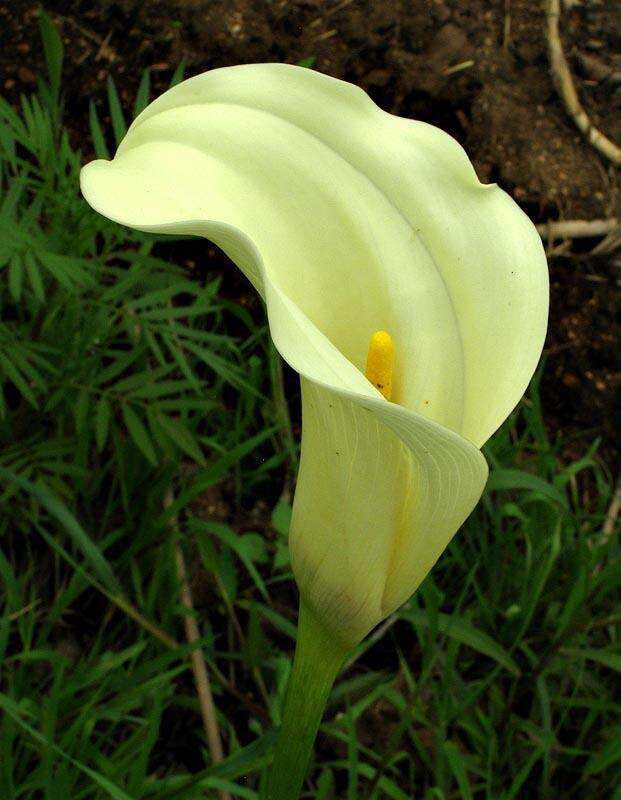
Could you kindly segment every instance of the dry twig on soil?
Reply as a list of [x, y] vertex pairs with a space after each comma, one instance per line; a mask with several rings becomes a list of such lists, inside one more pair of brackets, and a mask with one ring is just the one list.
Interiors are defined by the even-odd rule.
[[588, 142], [615, 165], [621, 165], [621, 149], [594, 126], [579, 100], [568, 64], [564, 54], [559, 32], [560, 0], [548, 0], [547, 11], [547, 35], [551, 70], [555, 84], [568, 112], [578, 128], [585, 136]]
[[537, 229], [541, 237], [550, 241], [560, 239], [593, 238], [602, 236], [606, 236], [617, 229], [621, 229], [621, 220], [617, 218], [612, 218], [608, 219], [588, 220], [573, 220], [551, 221], [537, 225]]
[[617, 481], [616, 487], [609, 507], [606, 515], [602, 530], [602, 538], [600, 543], [603, 545], [607, 544], [614, 532], [618, 517], [621, 510], [621, 475]]
[[[204, 728], [211, 757], [214, 763], [222, 762], [224, 756], [215, 707], [208, 674], [201, 648], [197, 647], [191, 653], [191, 661]], [[188, 613], [184, 617], [184, 623], [187, 641], [195, 646], [201, 639], [200, 632], [194, 614], [193, 600], [189, 584], [186, 565], [181, 546], [178, 539], [175, 543], [175, 551], [177, 574], [180, 586], [180, 598], [182, 606], [186, 608]], [[174, 501], [173, 490], [169, 488], [164, 500], [164, 507], [169, 508]], [[218, 790], [219, 800], [231, 800], [231, 795], [223, 790]], [[176, 524], [173, 518], [171, 526], [177, 535]]]

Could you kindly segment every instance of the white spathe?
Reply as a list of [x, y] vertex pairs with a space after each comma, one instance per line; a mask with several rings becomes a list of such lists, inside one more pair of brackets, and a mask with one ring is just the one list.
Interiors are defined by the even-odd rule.
[[[155, 101], [135, 120], [112, 161], [94, 161], [82, 169], [81, 184], [86, 201], [107, 217], [143, 231], [202, 234], [220, 246], [247, 275], [266, 302], [272, 338], [281, 355], [302, 377], [303, 417], [302, 453], [290, 538], [293, 569], [303, 598], [343, 641], [354, 643], [413, 593], [479, 499], [488, 473], [480, 448], [516, 405], [534, 372], [544, 342], [548, 309], [548, 272], [542, 245], [534, 226], [509, 196], [495, 185], [481, 185], [461, 145], [434, 126], [385, 114], [360, 88], [307, 69], [281, 64], [254, 64], [214, 70], [180, 83]], [[363, 375], [369, 338], [380, 328], [390, 333], [396, 345], [392, 403], [385, 400]]]

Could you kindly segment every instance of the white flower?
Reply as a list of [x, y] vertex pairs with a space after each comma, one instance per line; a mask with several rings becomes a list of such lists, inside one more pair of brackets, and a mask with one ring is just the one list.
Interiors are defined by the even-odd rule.
[[[517, 404], [537, 365], [547, 326], [548, 278], [544, 251], [534, 226], [508, 195], [495, 185], [481, 185], [464, 151], [449, 135], [430, 125], [385, 114], [359, 88], [307, 69], [281, 64], [256, 64], [215, 70], [185, 81], [154, 101], [134, 122], [112, 161], [93, 161], [82, 170], [82, 190], [89, 204], [106, 216], [139, 230], [202, 235], [215, 242], [238, 264], [265, 300], [272, 338], [283, 357], [301, 376], [303, 403], [302, 453], [290, 539], [293, 567], [303, 600], [343, 643], [353, 644], [413, 593], [479, 499], [488, 471], [480, 448]], [[370, 337], [378, 330], [389, 331], [395, 346], [392, 402], [387, 401], [363, 374]]]

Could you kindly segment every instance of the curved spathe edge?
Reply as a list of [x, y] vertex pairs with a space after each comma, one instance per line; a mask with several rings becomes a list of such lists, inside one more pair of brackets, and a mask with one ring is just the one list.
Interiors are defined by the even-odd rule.
[[[272, 338], [277, 349], [291, 367], [313, 384], [352, 403], [364, 413], [372, 415], [379, 424], [396, 436], [406, 449], [417, 472], [425, 477], [425, 484], [432, 489], [421, 501], [417, 522], [412, 521], [414, 533], [424, 527], [428, 550], [424, 559], [429, 569], [476, 504], [484, 488], [488, 471], [485, 459], [477, 447], [454, 431], [404, 407], [386, 401], [359, 370], [346, 358], [270, 278], [261, 254], [252, 240], [240, 228], [216, 220], [171, 218], [169, 208], [167, 220], [151, 225], [137, 218], [141, 209], [131, 205], [134, 215], [123, 217], [115, 212], [114, 193], [103, 192], [103, 201], [96, 188], [98, 170], [110, 168], [110, 162], [94, 162], [82, 170], [81, 181], [83, 194], [93, 208], [116, 222], [150, 233], [189, 234], [206, 237], [220, 246], [248, 277], [265, 301]], [[360, 637], [411, 595], [424, 575], [417, 574], [413, 579], [409, 573], [407, 560], [414, 557], [411, 543], [402, 553], [402, 563], [394, 565], [395, 581], [389, 574], [376, 576], [382, 585], [373, 614], [358, 621]], [[295, 575], [303, 591], [304, 576]]]
[[[482, 192], [503, 191], [496, 182], [486, 183], [481, 182], [465, 149], [453, 136], [431, 123], [394, 114], [381, 108], [361, 86], [316, 70], [280, 62], [257, 62], [218, 67], [190, 77], [168, 89], [148, 104], [131, 123], [117, 150], [118, 156], [132, 147], [130, 134], [151, 118], [166, 111], [192, 105], [204, 105], [209, 102], [204, 96], [205, 89], [215, 89], [220, 78], [233, 75], [252, 77], [254, 73], [261, 73], [261, 77], [273, 72], [277, 78], [287, 73], [308, 86], [332, 93], [336, 90], [338, 97], [331, 100], [351, 106], [359, 113], [373, 117], [375, 122], [389, 125], [402, 133], [412, 127], [425, 131], [434, 137], [436, 145], [433, 149], [442, 149], [441, 158], [446, 163], [450, 163], [454, 179], [460, 180], [468, 187]], [[265, 110], [260, 106], [252, 107], [258, 110]], [[218, 102], [230, 102], [221, 98]]]
[[[161, 233], [175, 235], [195, 235], [210, 239], [220, 246], [245, 274], [265, 301], [270, 322], [270, 293], [272, 302], [278, 298], [291, 302], [270, 280], [261, 255], [254, 244], [244, 232], [233, 226], [216, 220], [175, 220], [153, 225], [145, 225], [143, 221], [123, 218], [107, 207], [103, 208], [97, 201], [96, 193], [89, 184], [88, 178], [89, 168], [99, 164], [110, 165], [109, 161], [94, 161], [84, 167], [80, 175], [81, 191], [89, 205], [104, 216], [119, 224], [148, 233]], [[299, 374], [317, 384], [361, 405], [372, 413], [378, 413], [384, 418], [394, 420], [397, 435], [402, 428], [395, 420], [415, 419], [429, 431], [435, 431], [462, 444], [480, 457], [487, 471], [487, 463], [477, 447], [459, 434], [425, 417], [419, 413], [385, 400], [377, 389], [371, 385], [358, 369], [339, 353], [341, 359], [350, 366], [349, 376], [357, 376], [355, 383], [359, 391], [332, 383], [314, 374], [301, 364], [290, 352], [286, 344], [277, 334], [274, 338], [274, 329], [270, 324], [275, 346], [285, 361]], [[332, 343], [308, 321], [320, 340], [335, 353], [339, 352]]]
[[[486, 374], [495, 372], [487, 369], [486, 342], [492, 339], [468, 321], [454, 315], [462, 343], [475, 341], [480, 336], [486, 356], [470, 346], [462, 359], [467, 380], [460, 431], [477, 446], [481, 446], [517, 404], [528, 384], [543, 349], [547, 319], [547, 272], [543, 247], [529, 218], [499, 186], [480, 182], [464, 148], [449, 134], [427, 123], [396, 116], [380, 108], [361, 87], [319, 72], [288, 64], [260, 63], [219, 68], [190, 78], [170, 89], [150, 104], [134, 121], [116, 153], [121, 156], [140, 144], [140, 136], [131, 137], [147, 121], [168, 111], [217, 103], [243, 106], [271, 114], [300, 128], [339, 154], [378, 189], [404, 218], [411, 222], [402, 204], [378, 174], [367, 171], [369, 138], [367, 128], [399, 140], [400, 154], [414, 146], [424, 173], [428, 165], [441, 164], [440, 177], [478, 198], [481, 216], [489, 213], [498, 225], [510, 224], [516, 235], [505, 241], [518, 240], [528, 246], [530, 257], [519, 264], [519, 292], [516, 296], [523, 312], [522, 317], [534, 320], [517, 328], [516, 338], [525, 338], [523, 347], [506, 347], [509, 364], [497, 374], [504, 377], [495, 394]], [[418, 231], [446, 287], [447, 298], [453, 307], [471, 308], [478, 290], [450, 277], [450, 271], [437, 265], [445, 262], [437, 254], [438, 243], [431, 249]], [[333, 129], [337, 128], [352, 129], [355, 157], [346, 156], [334, 146], [330, 133]], [[256, 286], [258, 278], [248, 265], [246, 272]], [[458, 251], [454, 247], [450, 263], [459, 262]], [[480, 397], [497, 399], [481, 405]], [[495, 253], [496, 262], [503, 262], [502, 253]], [[528, 289], [532, 289], [532, 302], [527, 299]], [[506, 291], [509, 282], [501, 277]], [[507, 265], [513, 260], [509, 257], [504, 259]], [[494, 280], [488, 269], [487, 279]], [[513, 262], [519, 260], [514, 251]]]

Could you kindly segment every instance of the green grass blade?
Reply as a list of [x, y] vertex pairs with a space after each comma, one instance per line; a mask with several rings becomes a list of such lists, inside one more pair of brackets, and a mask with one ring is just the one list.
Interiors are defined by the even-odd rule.
[[110, 155], [103, 131], [101, 125], [95, 104], [92, 99], [89, 102], [89, 124], [91, 136], [96, 156], [101, 159], [109, 159]]
[[108, 101], [112, 125], [116, 143], [117, 147], [125, 135], [127, 127], [119, 97], [115, 84], [110, 74], [107, 80], [107, 89]]
[[584, 648], [575, 648], [563, 647], [560, 651], [561, 655], [573, 657], [579, 659], [586, 659], [592, 661], [617, 672], [621, 672], [621, 654], [604, 649]]
[[134, 800], [119, 787], [102, 775], [69, 755], [22, 719], [19, 706], [9, 697], [0, 692], [0, 706], [14, 721], [19, 726], [44, 748], [48, 748], [73, 765], [92, 780], [95, 784], [105, 791], [112, 800]]
[[179, 83], [184, 79], [185, 69], [186, 66], [185, 61], [181, 61], [179, 65], [176, 68], [171, 78], [170, 84], [170, 88], [171, 88]]
[[121, 595], [121, 588], [108, 561], [99, 549], [79, 524], [75, 518], [63, 503], [45, 486], [41, 484], [35, 484], [6, 468], [0, 467], [0, 477], [10, 483], [14, 483], [33, 497], [61, 524], [90, 563], [95, 573], [104, 586], [110, 591]]
[[[516, 676], [520, 674], [520, 668], [507, 651], [497, 642], [489, 636], [458, 616], [439, 613], [437, 617], [437, 631], [459, 642], [492, 659]], [[406, 607], [398, 613], [403, 618], [417, 625], [428, 628], [433, 625], [427, 613], [421, 609]]]
[[41, 10], [38, 17], [39, 27], [41, 37], [43, 44], [45, 58], [53, 99], [57, 102], [60, 91], [62, 69], [64, 54], [64, 49], [62, 41], [57, 29], [45, 11]]
[[138, 116], [141, 112], [148, 105], [150, 90], [150, 70], [148, 68], [143, 71], [136, 97], [134, 105], [134, 117]]
[[564, 494], [551, 484], [539, 476], [518, 470], [508, 469], [491, 470], [486, 487], [486, 491], [525, 490], [531, 491], [558, 504], [563, 508], [567, 508], [567, 500]]
[[452, 741], [448, 740], [443, 743], [442, 748], [450, 767], [459, 787], [461, 800], [473, 800], [472, 790], [467, 775], [466, 766], [461, 751]]

